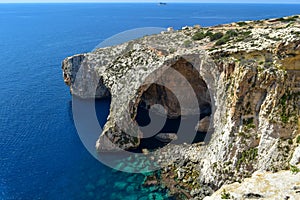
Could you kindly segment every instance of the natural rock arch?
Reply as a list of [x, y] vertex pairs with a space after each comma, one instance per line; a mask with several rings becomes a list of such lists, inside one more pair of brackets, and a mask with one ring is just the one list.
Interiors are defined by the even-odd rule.
[[[132, 119], [140, 126], [145, 126], [151, 123], [149, 112], [151, 107], [158, 104], [162, 106], [166, 112], [167, 119], [165, 124], [158, 133], [148, 132], [144, 132], [140, 144], [140, 148], [154, 148], [163, 146], [173, 140], [178, 138], [174, 136], [177, 132], [181, 123], [185, 123], [185, 120], [189, 122], [192, 117], [199, 123], [193, 124], [191, 123], [189, 128], [192, 134], [196, 131], [197, 133], [193, 141], [195, 143], [202, 142], [208, 131], [212, 112], [211, 101], [211, 97], [206, 83], [201, 76], [199, 71], [193, 66], [193, 64], [183, 57], [178, 58], [170, 67], [180, 73], [186, 81], [184, 82], [177, 79], [166, 70], [158, 79], [163, 79], [173, 86], [171, 87], [177, 89], [176, 93], [181, 99], [182, 104], [181, 106], [176, 96], [170, 88], [156, 83], [141, 86], [138, 91], [139, 96], [136, 105], [136, 112], [132, 114]], [[199, 114], [196, 109], [191, 109], [191, 104], [195, 104], [189, 96], [188, 91], [190, 86], [197, 99], [197, 105], [200, 112]], [[165, 119], [161, 116], [164, 115], [162, 109], [155, 111], [154, 117], [161, 121]]]

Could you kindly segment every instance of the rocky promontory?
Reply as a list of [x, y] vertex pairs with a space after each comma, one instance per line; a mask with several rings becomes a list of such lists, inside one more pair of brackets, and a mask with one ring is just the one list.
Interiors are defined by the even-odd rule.
[[[167, 120], [187, 119], [192, 125], [183, 133], [176, 138], [172, 132], [158, 137], [163, 141], [174, 140], [174, 144], [170, 144], [168, 149], [159, 155], [160, 162], [165, 163], [162, 177], [166, 182], [175, 183], [179, 186], [170, 190], [174, 192], [182, 191], [182, 198], [203, 198], [224, 185], [242, 181], [256, 172], [252, 181], [259, 181], [258, 176], [266, 171], [284, 174], [281, 170], [296, 170], [300, 160], [300, 16], [264, 20], [240, 22], [210, 27], [185, 27], [181, 30], [175, 31], [171, 29], [160, 34], [148, 36], [116, 46], [98, 49], [90, 53], [76, 55], [63, 60], [63, 76], [73, 95], [84, 99], [103, 98], [111, 98], [110, 113], [104, 129], [95, 145], [98, 151], [113, 151], [117, 149], [131, 150], [139, 148], [148, 132], [137, 125], [145, 112], [153, 112], [160, 116], [166, 115]], [[278, 181], [278, 177], [265, 174], [266, 178]], [[204, 139], [190, 140], [189, 134]], [[272, 195], [263, 194], [261, 190], [259, 195], [272, 198]], [[231, 190], [231, 186], [225, 187], [226, 190]], [[211, 189], [201, 190], [205, 186]], [[246, 192], [251, 194], [251, 188]], [[296, 181], [291, 184], [300, 184]], [[236, 187], [244, 188], [238, 184]]]

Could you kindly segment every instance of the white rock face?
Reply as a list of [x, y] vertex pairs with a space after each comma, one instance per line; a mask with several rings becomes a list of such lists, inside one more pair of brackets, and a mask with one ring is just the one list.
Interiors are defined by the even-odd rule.
[[296, 148], [294, 152], [293, 156], [290, 162], [291, 165], [296, 165], [300, 163], [300, 146]]
[[281, 171], [277, 173], [263, 172], [255, 172], [251, 178], [247, 178], [244, 182], [240, 183], [235, 183], [228, 185], [223, 186], [210, 197], [207, 197], [203, 200], [219, 200], [224, 192], [228, 193], [232, 197], [229, 199], [235, 199], [239, 200], [248, 199], [280, 200], [288, 199], [293, 200], [300, 200], [300, 173], [294, 174], [290, 171]]

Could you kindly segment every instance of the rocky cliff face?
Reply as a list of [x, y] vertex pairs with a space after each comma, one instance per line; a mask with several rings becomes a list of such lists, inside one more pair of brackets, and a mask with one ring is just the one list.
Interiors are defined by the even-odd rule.
[[[138, 127], [136, 119], [139, 107], [149, 109], [156, 104], [161, 104], [156, 110], [157, 114], [166, 112], [169, 119], [194, 116], [193, 130], [206, 133], [205, 144], [183, 145], [177, 144], [176, 153], [184, 158], [185, 162], [165, 162], [165, 174], [175, 174], [170, 179], [174, 178], [183, 189], [193, 190], [189, 197], [201, 196], [200, 192], [195, 192], [199, 183], [208, 184], [215, 190], [225, 184], [243, 180], [257, 170], [277, 171], [290, 168], [290, 163], [296, 166], [300, 161], [299, 149], [300, 139], [299, 125], [300, 125], [300, 16], [260, 21], [241, 22], [205, 28], [196, 27], [187, 27], [179, 31], [171, 31], [149, 36], [117, 46], [100, 49], [90, 53], [72, 56], [63, 61], [64, 81], [70, 86], [72, 94], [84, 98], [102, 98], [111, 97], [110, 115], [103, 131], [95, 144], [99, 151], [117, 149], [112, 143], [123, 149], [137, 148], [140, 144], [143, 133]], [[169, 150], [160, 155], [167, 159], [175, 151], [171, 145]], [[178, 170], [190, 172], [179, 175]], [[183, 143], [191, 142], [178, 139]], [[191, 167], [185, 169], [189, 162]]]
[[281, 171], [276, 173], [264, 172], [255, 172], [251, 178], [246, 178], [243, 183], [235, 183], [228, 185], [224, 186], [216, 192], [210, 197], [206, 197], [205, 200], [217, 200], [222, 198], [229, 199], [242, 199], [240, 200], [249, 199], [263, 199], [267, 200], [282, 199], [293, 199], [295, 200], [300, 198], [300, 173], [294, 173], [290, 171]]

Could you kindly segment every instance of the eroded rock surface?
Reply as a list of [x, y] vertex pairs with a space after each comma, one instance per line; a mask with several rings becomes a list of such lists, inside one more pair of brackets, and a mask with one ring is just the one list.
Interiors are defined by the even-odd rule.
[[255, 172], [251, 178], [246, 178], [243, 183], [234, 183], [223, 187], [216, 192], [210, 197], [206, 197], [205, 200], [218, 200], [224, 198], [225, 196], [230, 197], [227, 199], [237, 199], [241, 200], [252, 199], [260, 199], [267, 200], [282, 199], [286, 199], [295, 200], [300, 199], [300, 173], [295, 174], [290, 171], [281, 171], [276, 173], [264, 172]]
[[[185, 162], [166, 161], [175, 150], [166, 151], [165, 173], [174, 173], [173, 177], [183, 188], [196, 189], [189, 197], [202, 197], [204, 193], [198, 192], [196, 183], [209, 185], [215, 190], [226, 184], [242, 180], [258, 170], [276, 171], [289, 168], [291, 159], [294, 164], [299, 157], [300, 91], [300, 20], [299, 16], [278, 19], [243, 22], [204, 28], [197, 27], [188, 27], [179, 31], [172, 31], [146, 37], [120, 45], [97, 50], [93, 52], [69, 57], [63, 63], [64, 79], [71, 89], [71, 93], [82, 98], [102, 98], [111, 97], [111, 103], [110, 114], [104, 130], [96, 144], [96, 148], [100, 151], [116, 149], [115, 145], [123, 149], [138, 148], [143, 133], [138, 127], [135, 119], [139, 105], [143, 105], [147, 109], [156, 104], [161, 104], [164, 110], [158, 110], [158, 114], [167, 111], [167, 117], [172, 118], [195, 115], [195, 125], [190, 129], [194, 130], [199, 121], [198, 128], [207, 132], [205, 143], [199, 150], [199, 146], [189, 145], [177, 145], [177, 154], [185, 157]], [[178, 177], [177, 170], [191, 164], [190, 170], [194, 173], [185, 173], [187, 177]], [[194, 177], [192, 182], [188, 181], [190, 176]]]

